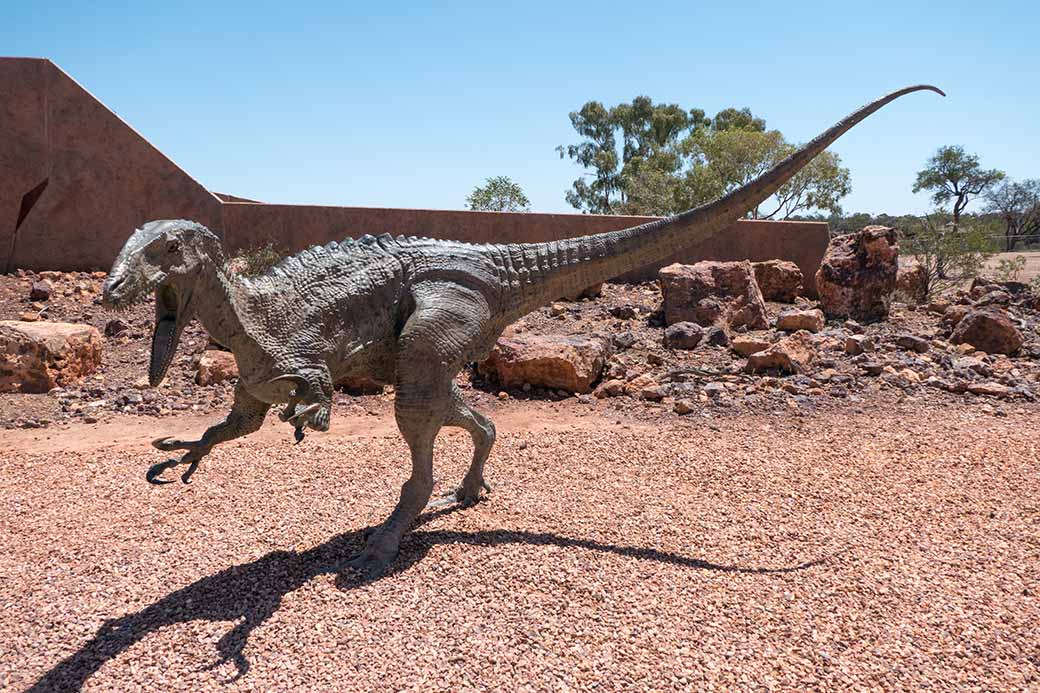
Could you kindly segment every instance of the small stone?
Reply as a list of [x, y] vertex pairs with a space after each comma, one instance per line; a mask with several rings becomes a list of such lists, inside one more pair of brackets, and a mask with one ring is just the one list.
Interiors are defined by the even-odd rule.
[[766, 370], [777, 369], [788, 374], [804, 373], [815, 359], [816, 354], [812, 341], [812, 335], [806, 331], [800, 331], [782, 339], [765, 350], [749, 355], [747, 363], [747, 370], [752, 373]]
[[198, 360], [195, 379], [196, 383], [200, 385], [210, 385], [227, 381], [238, 377], [238, 368], [233, 354], [229, 352], [213, 350], [206, 350]]
[[979, 350], [994, 354], [1013, 354], [1019, 351], [1024, 342], [1023, 336], [1007, 314], [997, 308], [986, 308], [971, 311], [958, 322], [950, 339], [953, 344], [970, 344]]
[[614, 345], [620, 349], [626, 349], [631, 347], [639, 340], [632, 331], [625, 331], [613, 336], [612, 341]]
[[894, 341], [899, 347], [918, 353], [926, 353], [930, 347], [928, 340], [909, 334], [903, 334], [896, 337]]
[[593, 395], [598, 398], [616, 397], [625, 394], [625, 384], [622, 380], [616, 379], [611, 379], [603, 382], [593, 390]]
[[620, 319], [633, 319], [638, 317], [639, 311], [635, 306], [628, 304], [620, 306], [614, 306], [609, 309], [609, 313], [614, 317]]
[[664, 344], [667, 348], [683, 350], [692, 350], [701, 342], [705, 335], [704, 329], [699, 324], [692, 322], [685, 321], [675, 323], [667, 327], [664, 333]]
[[994, 382], [986, 382], [982, 383], [971, 383], [967, 385], [967, 391], [977, 395], [984, 395], [998, 397], [1005, 397], [1010, 393], [1010, 388], [1004, 385]]
[[884, 370], [884, 366], [877, 362], [865, 362], [860, 364], [860, 368], [867, 374], [873, 376], [879, 376]]
[[45, 279], [33, 282], [29, 295], [29, 300], [34, 301], [47, 301], [51, 297], [53, 290], [53, 286], [49, 280]]
[[122, 319], [116, 318], [107, 322], [104, 328], [104, 333], [106, 337], [112, 337], [120, 335], [130, 329], [130, 325]]
[[805, 330], [812, 333], [816, 333], [823, 329], [824, 325], [824, 315], [822, 311], [818, 309], [805, 310], [793, 309], [782, 312], [777, 319], [777, 328], [785, 331], [792, 332], [800, 330]]
[[746, 358], [752, 354], [767, 349], [772, 342], [767, 337], [764, 333], [753, 334], [752, 333], [741, 335], [737, 335], [732, 338], [730, 343], [730, 347], [733, 351]]
[[707, 329], [704, 341], [707, 345], [714, 346], [724, 347], [729, 345], [729, 337], [725, 330], [722, 327], [714, 326]]
[[692, 402], [687, 399], [679, 399], [674, 403], [673, 408], [674, 412], [680, 415], [683, 415], [691, 413], [695, 410]]
[[875, 350], [874, 340], [870, 337], [860, 334], [856, 334], [847, 337], [844, 343], [844, 351], [850, 355], [858, 355], [867, 352], [871, 352]]

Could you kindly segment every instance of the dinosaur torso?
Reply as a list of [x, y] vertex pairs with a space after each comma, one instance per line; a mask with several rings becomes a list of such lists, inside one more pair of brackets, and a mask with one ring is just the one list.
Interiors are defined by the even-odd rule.
[[415, 290], [450, 283], [481, 293], [495, 318], [489, 328], [490, 343], [474, 345], [476, 351], [487, 351], [521, 304], [516, 290], [526, 272], [513, 269], [508, 246], [476, 245], [441, 240], [384, 236], [367, 236], [307, 249], [283, 260], [260, 276], [228, 278], [226, 286], [210, 288], [199, 300], [199, 317], [214, 338], [234, 352], [244, 386], [265, 401], [279, 401], [275, 392], [265, 392], [262, 384], [274, 377], [319, 364], [325, 365], [334, 383], [359, 376], [386, 383], [393, 383], [397, 338], [415, 305]]

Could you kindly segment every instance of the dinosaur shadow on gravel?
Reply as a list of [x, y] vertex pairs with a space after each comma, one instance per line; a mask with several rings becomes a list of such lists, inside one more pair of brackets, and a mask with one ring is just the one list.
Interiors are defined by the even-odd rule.
[[[51, 669], [28, 690], [34, 692], [79, 690], [98, 669], [152, 633], [170, 625], [202, 619], [221, 622], [240, 621], [220, 639], [217, 645], [219, 657], [207, 670], [231, 661], [238, 671], [230, 682], [247, 674], [250, 665], [243, 653], [251, 633], [277, 611], [284, 596], [317, 577], [335, 574], [335, 586], [342, 590], [354, 589], [367, 583], [346, 567], [348, 558], [363, 547], [369, 528], [340, 534], [304, 552], [274, 551], [252, 562], [230, 567], [173, 592], [142, 610], [108, 621], [100, 627], [94, 637]], [[414, 531], [404, 538], [399, 556], [386, 575], [402, 573], [424, 558], [433, 545], [456, 543], [490, 547], [505, 544], [549, 545], [590, 550], [710, 571], [745, 573], [786, 573], [805, 569], [824, 563], [822, 559], [782, 568], [746, 567], [715, 564], [704, 560], [646, 548], [611, 545], [587, 539], [563, 537], [554, 534], [507, 530], [464, 532], [449, 530]], [[457, 510], [457, 506], [426, 513], [417, 520], [416, 527]]]

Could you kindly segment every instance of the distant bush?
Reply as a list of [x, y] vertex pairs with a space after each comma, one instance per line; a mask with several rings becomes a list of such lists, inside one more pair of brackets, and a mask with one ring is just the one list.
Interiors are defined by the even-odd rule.
[[1026, 267], [1026, 257], [1022, 255], [1018, 255], [1013, 258], [1004, 258], [1000, 259], [994, 271], [995, 277], [998, 281], [1017, 281], [1020, 274]]
[[925, 275], [922, 292], [924, 300], [980, 275], [987, 260], [994, 252], [990, 230], [985, 224], [975, 221], [954, 225], [949, 215], [941, 211], [920, 218], [920, 222], [903, 231], [902, 235], [901, 250], [915, 259]]
[[288, 249], [272, 241], [268, 242], [247, 247], [240, 250], [232, 259], [231, 265], [234, 270], [243, 276], [253, 276], [262, 273], [288, 255]]

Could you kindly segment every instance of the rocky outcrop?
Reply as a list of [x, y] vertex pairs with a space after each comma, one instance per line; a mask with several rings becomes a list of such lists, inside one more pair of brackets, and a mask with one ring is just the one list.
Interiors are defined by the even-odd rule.
[[863, 322], [876, 321], [887, 317], [892, 294], [895, 288], [898, 270], [898, 247], [895, 229], [881, 226], [868, 226], [855, 233], [837, 237], [831, 240], [816, 276], [816, 283], [821, 306], [828, 317], [850, 318]]
[[102, 338], [97, 329], [91, 326], [72, 323], [0, 321], [0, 392], [46, 393], [53, 388], [72, 384], [93, 373], [100, 367], [102, 359]]
[[204, 386], [223, 382], [237, 378], [239, 374], [236, 362], [232, 353], [218, 350], [205, 350], [197, 362], [195, 379], [197, 384]]
[[478, 366], [480, 373], [495, 380], [505, 387], [521, 387], [526, 384], [577, 393], [588, 393], [600, 375], [609, 352], [608, 341], [602, 338], [585, 336], [543, 336], [522, 334], [499, 338], [489, 357]]
[[777, 328], [784, 331], [793, 332], [800, 330], [805, 330], [813, 333], [817, 333], [823, 329], [825, 323], [823, 311], [816, 309], [791, 309], [783, 312], [777, 317]]
[[753, 354], [748, 357], [747, 371], [752, 373], [770, 370], [777, 370], [789, 374], [805, 373], [816, 358], [812, 335], [808, 332], [800, 331], [782, 339], [765, 350]]
[[673, 264], [661, 269], [659, 274], [664, 300], [665, 322], [669, 325], [689, 320], [703, 326], [719, 325], [733, 328], [764, 329], [768, 326], [764, 302], [750, 262], [726, 262], [704, 261], [693, 265]]
[[981, 351], [996, 354], [1013, 354], [1019, 351], [1024, 342], [1023, 335], [1007, 315], [998, 309], [986, 308], [970, 311], [957, 323], [950, 340], [952, 344], [968, 344]]
[[756, 280], [764, 300], [788, 303], [793, 303], [797, 297], [802, 295], [804, 291], [802, 271], [794, 262], [780, 260], [752, 263]]

